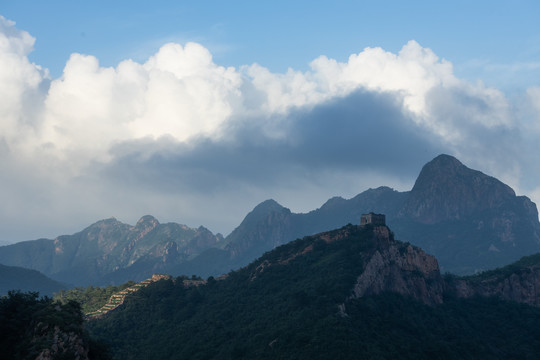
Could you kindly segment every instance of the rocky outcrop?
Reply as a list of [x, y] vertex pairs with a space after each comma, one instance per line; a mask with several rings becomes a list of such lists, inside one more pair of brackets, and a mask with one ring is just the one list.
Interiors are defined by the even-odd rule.
[[504, 300], [517, 302], [539, 307], [540, 305], [540, 265], [517, 268], [510, 272], [503, 273], [497, 272], [493, 272], [473, 277], [457, 279], [450, 284], [457, 297], [464, 298], [468, 298], [476, 296], [491, 297], [495, 297]]
[[364, 271], [358, 276], [351, 298], [358, 298], [365, 295], [376, 294], [383, 292], [394, 292], [414, 298], [430, 305], [439, 304], [443, 302], [444, 283], [441, 277], [437, 260], [420, 249], [411, 245], [393, 241], [389, 237], [388, 228], [384, 226], [374, 228], [374, 233], [377, 238], [379, 246], [375, 252], [366, 257]]
[[[379, 226], [374, 228], [373, 232], [378, 244], [377, 250], [371, 253], [363, 254], [365, 265], [363, 272], [359, 275], [353, 289], [353, 294], [349, 299], [359, 298], [364, 296], [386, 292], [394, 292], [420, 301], [429, 305], [434, 305], [443, 303], [446, 296], [461, 298], [468, 298], [477, 296], [490, 297], [536, 306], [540, 306], [540, 254], [524, 258], [520, 261], [504, 268], [486, 272], [475, 276], [459, 277], [449, 276], [443, 279], [440, 273], [437, 259], [414, 246], [397, 241], [393, 241], [388, 235], [389, 229], [385, 226]], [[345, 312], [345, 305], [341, 305], [341, 312]]]
[[398, 246], [393, 245], [382, 251], [376, 251], [369, 261], [364, 271], [358, 278], [353, 290], [354, 297], [361, 297], [365, 295], [376, 294], [383, 292], [394, 292], [414, 298], [430, 305], [439, 304], [443, 302], [443, 295], [444, 287], [441, 279], [437, 262], [434, 258], [409, 245], [404, 250]]
[[[377, 239], [378, 248], [372, 253], [364, 254], [365, 267], [362, 273], [358, 276], [351, 299], [384, 292], [395, 292], [418, 300], [429, 305], [442, 304], [447, 294], [459, 298], [468, 298], [477, 296], [490, 297], [536, 306], [540, 306], [540, 254], [522, 259], [521, 261], [503, 268], [483, 273], [475, 276], [457, 277], [450, 276], [443, 279], [436, 258], [426, 253], [417, 247], [390, 239], [388, 235], [388, 228], [384, 226], [374, 227], [374, 234]], [[342, 306], [342, 313], [346, 309]]]
[[54, 326], [51, 332], [48, 324], [42, 324], [42, 323], [37, 326], [36, 331], [38, 335], [37, 339], [47, 338], [48, 344], [46, 348], [42, 350], [35, 359], [38, 360], [70, 359], [79, 360], [88, 360], [89, 349], [87, 344], [83, 340], [80, 335], [72, 331], [67, 333], [58, 326]]

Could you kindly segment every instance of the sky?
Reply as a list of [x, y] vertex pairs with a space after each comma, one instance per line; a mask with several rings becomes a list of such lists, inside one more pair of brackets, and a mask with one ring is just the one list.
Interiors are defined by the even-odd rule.
[[467, 166], [496, 177], [538, 204], [540, 200], [540, 6], [537, 1], [226, 1], [0, 1], [0, 242], [6, 243], [74, 233], [99, 220], [113, 216], [132, 225], [143, 215], [152, 214], [161, 222], [177, 222], [192, 227], [205, 226], [215, 233], [229, 234], [258, 203], [271, 198], [297, 213], [316, 209], [333, 196], [350, 198], [365, 190], [385, 185], [400, 191], [410, 191], [423, 165], [441, 153], [454, 155]]

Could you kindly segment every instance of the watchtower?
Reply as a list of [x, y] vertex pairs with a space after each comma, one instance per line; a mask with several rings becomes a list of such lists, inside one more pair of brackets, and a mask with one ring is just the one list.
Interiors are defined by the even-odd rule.
[[384, 226], [385, 224], [385, 215], [383, 214], [376, 214], [372, 212], [369, 212], [371, 213], [361, 215], [361, 220], [360, 224], [362, 225], [366, 225], [370, 224], [378, 226], [380, 225]]

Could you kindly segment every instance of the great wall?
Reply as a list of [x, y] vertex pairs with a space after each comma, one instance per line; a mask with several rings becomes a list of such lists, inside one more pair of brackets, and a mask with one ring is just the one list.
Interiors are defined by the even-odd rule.
[[172, 277], [169, 275], [154, 274], [151, 278], [147, 279], [136, 284], [130, 287], [113, 294], [109, 299], [107, 303], [99, 309], [93, 312], [86, 314], [86, 319], [92, 319], [101, 317], [105, 315], [113, 310], [117, 308], [124, 303], [126, 296], [139, 290], [144, 287], [148, 286], [150, 283], [165, 279], [166, 280]]

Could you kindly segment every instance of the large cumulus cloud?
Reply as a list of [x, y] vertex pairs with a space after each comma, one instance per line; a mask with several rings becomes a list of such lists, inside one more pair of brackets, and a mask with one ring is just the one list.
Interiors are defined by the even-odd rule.
[[3, 239], [16, 240], [76, 230], [94, 220], [112, 215], [129, 222], [148, 212], [162, 219], [216, 227], [212, 230], [230, 231], [257, 202], [272, 196], [295, 210], [308, 210], [334, 195], [352, 196], [370, 186], [390, 185], [407, 191], [423, 163], [443, 152], [454, 154], [469, 165], [499, 177], [538, 200], [539, 189], [530, 179], [540, 174], [530, 154], [539, 149], [534, 138], [540, 133], [540, 90], [529, 88], [519, 100], [511, 102], [501, 91], [455, 77], [452, 64], [412, 40], [396, 54], [370, 47], [350, 56], [345, 63], [321, 55], [311, 62], [309, 72], [290, 69], [281, 75], [254, 63], [236, 68], [217, 65], [208, 50], [197, 43], [165, 44], [142, 64], [128, 59], [113, 67], [101, 67], [97, 58], [86, 54], [71, 54], [60, 78], [50, 79], [47, 70], [27, 60], [35, 41], [31, 35], [16, 28], [15, 23], [0, 17], [0, 151], [1, 207]]
[[240, 76], [233, 68], [225, 68], [214, 64], [209, 51], [196, 43], [189, 43], [184, 46], [170, 43], [164, 46], [142, 65], [130, 60], [123, 61], [116, 68], [101, 68], [96, 57], [78, 54], [73, 54], [67, 63], [61, 78], [52, 82], [45, 102], [44, 121], [42, 130], [43, 142], [50, 144], [60, 153], [74, 151], [84, 158], [88, 156], [104, 159], [111, 145], [122, 141], [147, 137], [158, 138], [162, 136], [170, 136], [179, 141], [184, 141], [195, 135], [214, 136], [218, 126], [231, 115], [240, 95], [238, 88], [242, 82]]
[[28, 131], [34, 126], [41, 107], [43, 91], [42, 87], [48, 77], [47, 71], [29, 61], [27, 56], [32, 50], [35, 39], [29, 34], [16, 28], [15, 23], [0, 16], [0, 123], [0, 140], [5, 152], [8, 147], [21, 138], [28, 136]]

